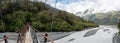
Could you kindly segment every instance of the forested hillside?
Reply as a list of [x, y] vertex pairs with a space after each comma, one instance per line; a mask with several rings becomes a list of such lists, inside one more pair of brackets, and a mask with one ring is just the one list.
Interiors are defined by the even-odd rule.
[[[74, 14], [66, 12], [67, 11], [62, 11], [49, 6], [49, 5], [46, 4], [42, 2], [29, 1], [25, 0], [18, 0], [20, 1], [16, 0], [18, 1], [12, 0], [0, 0], [0, 12], [1, 16], [0, 17], [1, 17], [0, 28], [0, 32], [4, 31], [3, 30], [3, 27], [5, 31], [13, 32], [19, 29], [23, 28], [23, 27], [27, 22], [31, 22], [30, 23], [32, 26], [40, 31], [77, 31], [82, 30], [85, 28], [90, 27], [94, 27], [98, 26], [98, 25], [92, 22], [86, 21], [77, 16], [74, 15]], [[53, 26], [52, 30], [51, 29], [51, 22], [53, 22]], [[54, 16], [54, 20], [53, 18]], [[54, 12], [55, 11], [57, 12]]]
[[103, 13], [99, 13], [87, 15], [84, 17], [83, 16], [84, 19], [92, 21], [98, 24], [105, 25], [117, 25], [120, 18], [120, 11], [110, 11], [112, 12]]

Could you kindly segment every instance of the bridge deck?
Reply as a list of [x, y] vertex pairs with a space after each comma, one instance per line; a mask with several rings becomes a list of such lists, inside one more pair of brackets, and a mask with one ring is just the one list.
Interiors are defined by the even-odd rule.
[[31, 32], [29, 31], [27, 31], [24, 39], [23, 38], [23, 43], [33, 43], [33, 40], [31, 36]]

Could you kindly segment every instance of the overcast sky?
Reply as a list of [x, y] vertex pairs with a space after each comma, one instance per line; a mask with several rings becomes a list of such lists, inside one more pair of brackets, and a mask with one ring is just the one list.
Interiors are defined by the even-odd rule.
[[[56, 8], [58, 9], [68, 11], [66, 12], [74, 13], [74, 14], [78, 12], [82, 12], [86, 10], [87, 9], [94, 9], [93, 13], [106, 12], [111, 11], [115, 11], [120, 10], [120, 0], [57, 0], [57, 4]], [[56, 6], [53, 4], [55, 4], [55, 0], [47, 0], [47, 4], [51, 5], [52, 7]]]

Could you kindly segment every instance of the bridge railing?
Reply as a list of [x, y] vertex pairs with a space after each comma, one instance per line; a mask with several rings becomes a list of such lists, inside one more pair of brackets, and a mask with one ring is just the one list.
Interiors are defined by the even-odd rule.
[[40, 33], [43, 37], [52, 43], [54, 43], [54, 41], [47, 36], [47, 35], [43, 33], [38, 31], [38, 30], [34, 28], [34, 31], [36, 31]]
[[[52, 43], [54, 43], [54, 41], [47, 36], [47, 35], [43, 33], [38, 31], [37, 29], [32, 29], [35, 31], [39, 32], [44, 38]], [[8, 43], [7, 39], [9, 39], [7, 38], [13, 36], [13, 34], [9, 35], [11, 36], [6, 35], [3, 37], [4, 38], [0, 40], [0, 42], [5, 41], [5, 43]], [[20, 32], [18, 33], [23, 36], [26, 35], [22, 33], [24, 33], [26, 29], [24, 30], [25, 29], [20, 29], [15, 32], [15, 33]], [[18, 34], [18, 36], [17, 43], [21, 40], [18, 39], [23, 37], [20, 36], [20, 38]]]
[[5, 41], [5, 43], [9, 43], [8, 42], [7, 38], [8, 39], [7, 35], [4, 35], [2, 39], [1, 38], [0, 42]]

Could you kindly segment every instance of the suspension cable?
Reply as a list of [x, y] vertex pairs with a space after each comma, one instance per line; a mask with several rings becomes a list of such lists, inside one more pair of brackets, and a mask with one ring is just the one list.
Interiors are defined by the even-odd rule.
[[[8, 38], [9, 37], [13, 36], [13, 34], [9, 34], [11, 35], [6, 35], [7, 37], [1, 39], [0, 42], [1, 42]], [[19, 30], [15, 31], [16, 34], [18, 32], [21, 31], [21, 29], [17, 29]]]
[[45, 34], [41, 32], [34, 28], [33, 29], [33, 30], [39, 32], [43, 37], [47, 38], [50, 42], [54, 43], [54, 41], [48, 37], [44, 35]]
[[1, 42], [9, 37], [4, 37], [4, 38], [0, 40], [0, 42]]

